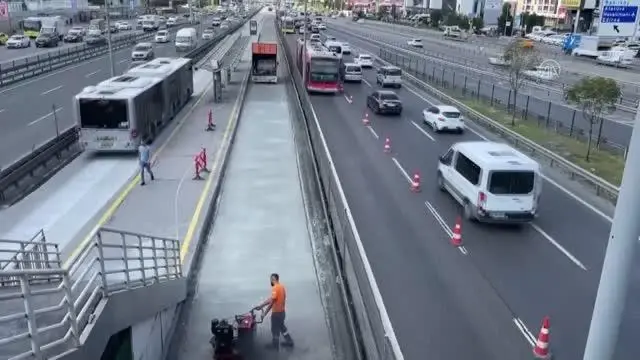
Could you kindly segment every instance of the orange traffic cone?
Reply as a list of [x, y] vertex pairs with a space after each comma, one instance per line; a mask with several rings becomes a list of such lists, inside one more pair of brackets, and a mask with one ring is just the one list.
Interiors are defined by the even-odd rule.
[[540, 331], [535, 345], [533, 349], [533, 354], [536, 359], [550, 359], [551, 357], [549, 350], [549, 345], [550, 321], [548, 315], [543, 318], [542, 326]]
[[456, 221], [456, 222], [454, 226], [453, 233], [451, 240], [451, 242], [454, 246], [459, 247], [457, 246], [462, 246], [463, 242], [461, 232], [461, 218], [457, 216]]
[[363, 124], [366, 126], [368, 126], [370, 123], [368, 116], [368, 113], [365, 113], [365, 115], [363, 119], [362, 120]]
[[391, 143], [389, 138], [387, 138], [385, 139], [384, 148], [384, 152], [386, 153], [390, 153], [391, 151]]
[[416, 172], [411, 180], [410, 189], [412, 192], [416, 192], [416, 193], [421, 191], [420, 183], [421, 181], [419, 173]]

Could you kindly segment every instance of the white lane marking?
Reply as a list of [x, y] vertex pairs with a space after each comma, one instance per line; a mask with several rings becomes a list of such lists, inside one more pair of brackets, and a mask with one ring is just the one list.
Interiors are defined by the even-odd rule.
[[353, 102], [352, 99], [345, 94], [343, 94], [344, 97], [346, 101], [350, 104]]
[[537, 231], [541, 235], [545, 238], [554, 246], [575, 264], [583, 270], [587, 272], [587, 269], [578, 259], [562, 246], [543, 230], [537, 225], [531, 222], [531, 227]]
[[122, 60], [121, 60], [117, 62], [117, 64], [121, 64], [125, 62], [127, 62], [130, 60], [127, 58]]
[[[46, 114], [27, 124], [27, 126], [31, 126], [36, 124], [41, 121], [46, 119], [54, 114], [54, 112], [53, 111], [47, 114]], [[56, 108], [55, 112], [58, 113], [63, 110], [63, 107], [59, 107], [61, 108]]]
[[412, 181], [411, 177], [409, 175], [399, 162], [395, 157], [393, 157], [391, 158], [395, 165], [397, 167], [408, 182], [411, 183]]
[[377, 133], [375, 131], [371, 126], [367, 126], [367, 127], [372, 134], [376, 139], [379, 139], [379, 137]]
[[85, 75], [85, 78], [88, 78], [100, 72], [102, 70], [100, 69], [95, 71], [94, 71]]
[[436, 141], [427, 131], [423, 129], [420, 125], [413, 121], [410, 122], [420, 131], [420, 132], [431, 140], [435, 142]]
[[533, 335], [528, 329], [522, 320], [516, 317], [512, 319], [515, 325], [519, 330], [532, 347], [535, 346], [536, 339]]
[[54, 88], [48, 90], [41, 93], [41, 95], [46, 95], [54, 91], [61, 89], [63, 86], [61, 85], [59, 86], [58, 86]]
[[[438, 223], [449, 238], [450, 239], [454, 236], [453, 231], [449, 227], [449, 226], [436, 209], [429, 201], [425, 201], [425, 205], [429, 211]], [[468, 255], [467, 249], [463, 246], [458, 246], [457, 249], [464, 255]]]
[[368, 86], [372, 88], [374, 87], [367, 81], [368, 80], [363, 79], [361, 80]]

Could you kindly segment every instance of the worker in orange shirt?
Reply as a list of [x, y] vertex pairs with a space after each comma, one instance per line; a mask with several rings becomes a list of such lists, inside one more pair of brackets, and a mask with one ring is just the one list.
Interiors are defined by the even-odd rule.
[[286, 292], [285, 288], [279, 281], [279, 276], [276, 272], [270, 275], [270, 281], [272, 289], [271, 296], [262, 303], [254, 308], [254, 310], [261, 310], [266, 309], [263, 313], [263, 319], [271, 311], [271, 321], [272, 343], [267, 346], [274, 349], [278, 349], [280, 344], [280, 334], [282, 334], [284, 338], [283, 346], [293, 347], [294, 343], [285, 324], [285, 314]]

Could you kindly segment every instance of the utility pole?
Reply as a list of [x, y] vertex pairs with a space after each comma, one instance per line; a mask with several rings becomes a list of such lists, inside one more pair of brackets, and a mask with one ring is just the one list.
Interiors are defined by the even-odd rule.
[[193, 24], [193, 11], [192, 9], [193, 3], [191, 0], [188, 2], [189, 10], [189, 20], [190, 24]]
[[306, 84], [306, 76], [307, 68], [306, 70], [307, 48], [307, 33], [309, 28], [308, 27], [308, 1], [310, 0], [304, 0], [304, 20], [303, 27], [304, 25], [303, 40], [303, 55], [304, 61], [301, 63], [303, 64], [302, 75], [303, 84]]
[[[640, 189], [637, 185], [640, 181], [640, 133], [634, 128], [632, 134], [621, 185], [616, 206], [598, 289], [583, 360], [613, 360], [624, 309], [631, 269], [633, 264], [635, 251], [640, 234], [640, 223], [636, 217], [640, 211]], [[640, 105], [636, 113], [635, 119], [636, 124], [640, 118]]]
[[111, 77], [115, 77], [115, 67], [113, 55], [112, 42], [111, 31], [110, 20], [110, 16], [109, 11], [110, 13], [109, 2], [111, 0], [105, 0], [104, 5], [105, 3], [106, 23], [107, 30], [108, 56], [110, 67]]

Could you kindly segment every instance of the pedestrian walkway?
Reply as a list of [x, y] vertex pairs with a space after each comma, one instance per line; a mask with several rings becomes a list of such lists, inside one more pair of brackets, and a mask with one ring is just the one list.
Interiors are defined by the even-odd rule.
[[285, 85], [250, 85], [222, 189], [222, 195], [212, 231], [203, 250], [196, 291], [185, 321], [177, 331], [172, 347], [178, 348], [173, 360], [211, 359], [210, 320], [214, 318], [228, 318], [248, 311], [270, 295], [269, 274], [277, 272], [287, 289], [287, 325], [296, 344], [295, 349], [281, 349], [279, 354], [262, 347], [271, 340], [268, 318], [258, 329], [255, 360], [282, 359], [306, 359], [329, 360], [333, 358], [333, 351], [326, 319], [319, 292], [298, 171], [291, 116]]

